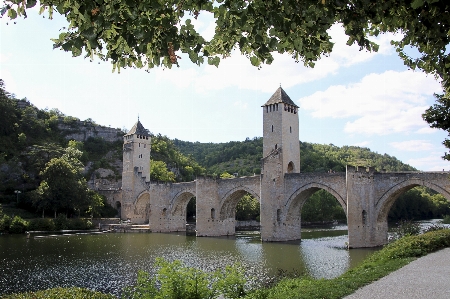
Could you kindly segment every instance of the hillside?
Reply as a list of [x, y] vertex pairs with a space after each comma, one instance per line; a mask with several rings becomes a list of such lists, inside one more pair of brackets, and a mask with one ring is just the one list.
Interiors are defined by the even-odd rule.
[[[201, 165], [206, 168], [208, 174], [213, 175], [217, 175], [224, 172], [233, 173], [237, 173], [241, 176], [259, 174], [261, 170], [261, 165], [263, 142], [263, 138], [259, 137], [240, 142], [236, 141], [216, 144], [210, 143], [189, 142], [176, 139], [173, 142], [180, 150], [184, 154], [188, 156], [190, 155]], [[316, 144], [305, 142], [300, 142], [301, 164], [301, 172], [326, 172], [330, 170], [337, 172], [345, 171], [346, 165], [363, 166], [365, 167], [372, 166], [378, 170], [395, 171], [414, 171], [416, 169], [409, 165], [405, 164], [396, 158], [385, 154], [383, 155], [373, 152], [368, 148], [353, 146], [338, 147], [331, 144], [329, 145]]]

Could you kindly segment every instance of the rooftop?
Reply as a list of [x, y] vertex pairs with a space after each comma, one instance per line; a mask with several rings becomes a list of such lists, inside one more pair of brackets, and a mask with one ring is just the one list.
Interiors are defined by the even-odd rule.
[[271, 97], [262, 107], [279, 103], [285, 103], [289, 105], [291, 105], [298, 108], [298, 107], [291, 99], [284, 90], [280, 86], [276, 91]]
[[126, 135], [135, 135], [133, 134], [145, 136], [150, 136], [150, 134], [148, 130], [144, 128], [144, 127], [140, 121], [138, 120], [131, 129]]

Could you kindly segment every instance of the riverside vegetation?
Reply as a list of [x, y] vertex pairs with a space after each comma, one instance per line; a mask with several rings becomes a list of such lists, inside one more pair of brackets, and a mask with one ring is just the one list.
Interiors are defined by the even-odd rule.
[[[338, 299], [352, 293], [359, 288], [381, 278], [407, 264], [417, 258], [446, 247], [450, 247], [450, 229], [435, 228], [421, 235], [407, 235], [392, 243], [372, 255], [358, 266], [333, 279], [314, 279], [306, 276], [302, 277], [285, 277], [270, 286], [264, 286], [254, 289], [248, 289], [244, 278], [238, 266], [228, 267], [224, 270], [212, 273], [206, 273], [194, 268], [185, 267], [179, 261], [169, 262], [162, 260], [158, 260], [155, 265], [158, 269], [156, 277], [150, 277], [148, 273], [140, 272], [136, 284], [125, 289], [122, 296], [123, 299], [157, 299], [168, 298], [191, 299], [202, 299], [217, 298], [221, 293], [226, 298], [235, 299], [239, 298], [256, 299], [276, 299], [283, 298], [310, 299], [317, 298]], [[43, 291], [6, 295], [4, 299], [15, 299], [84, 298], [107, 299], [116, 297], [111, 295], [78, 288], [57, 288]]]

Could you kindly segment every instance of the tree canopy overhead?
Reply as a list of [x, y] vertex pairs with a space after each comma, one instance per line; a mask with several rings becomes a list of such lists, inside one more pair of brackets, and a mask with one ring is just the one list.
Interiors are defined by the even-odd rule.
[[[54, 40], [54, 47], [70, 52], [75, 56], [85, 53], [87, 57], [97, 56], [103, 60], [111, 60], [114, 69], [130, 67], [147, 68], [162, 66], [170, 68], [178, 63], [180, 53], [186, 53], [192, 62], [199, 65], [205, 62], [218, 66], [220, 60], [230, 55], [235, 49], [248, 57], [253, 65], [270, 64], [273, 60], [272, 52], [289, 53], [296, 61], [300, 61], [311, 67], [320, 57], [331, 53], [333, 46], [328, 30], [335, 23], [341, 23], [348, 38], [347, 45], [358, 44], [362, 50], [376, 51], [378, 47], [369, 38], [385, 32], [401, 32], [402, 39], [392, 43], [407, 66], [413, 69], [417, 68], [435, 76], [442, 82], [443, 94], [439, 101], [424, 114], [424, 119], [434, 127], [450, 131], [448, 124], [441, 125], [449, 114], [450, 78], [450, 60], [447, 46], [450, 40], [450, 3], [446, 0], [282, 0], [142, 0], [138, 1], [126, 0], [41, 0], [39, 4], [41, 13], [47, 14], [51, 18], [55, 10], [66, 18], [70, 24]], [[1, 13], [12, 19], [26, 15], [26, 10], [37, 5], [37, 0], [6, 0]], [[215, 21], [215, 35], [208, 41], [195, 29], [192, 20], [203, 14], [213, 14]], [[414, 58], [408, 54], [408, 48], [417, 49], [419, 54]], [[450, 141], [446, 140], [443, 144], [449, 147]]]

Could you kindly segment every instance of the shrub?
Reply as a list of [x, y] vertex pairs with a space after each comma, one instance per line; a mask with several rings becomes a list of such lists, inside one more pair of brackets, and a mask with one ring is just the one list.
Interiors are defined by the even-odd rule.
[[55, 224], [53, 220], [54, 219], [44, 218], [36, 218], [38, 219], [34, 219], [30, 220], [28, 227], [28, 230], [33, 231], [54, 231], [55, 229]]
[[9, 231], [11, 233], [18, 234], [23, 233], [27, 230], [28, 224], [28, 222], [24, 220], [20, 217], [19, 216], [15, 216], [12, 221], [10, 226]]
[[156, 277], [151, 277], [147, 272], [139, 271], [137, 282], [135, 286], [125, 288], [121, 298], [140, 299], [158, 299], [167, 298], [190, 299], [216, 298], [219, 294], [223, 294], [227, 298], [234, 299], [241, 298], [245, 295], [245, 291], [244, 287], [246, 282], [242, 272], [236, 267], [230, 267], [211, 273], [204, 272], [195, 268], [190, 268], [185, 266], [179, 261], [169, 262], [158, 258], [155, 265], [159, 268]]
[[61, 214], [59, 216], [53, 220], [55, 225], [55, 229], [58, 230], [65, 230], [69, 229], [69, 221], [65, 215]]
[[394, 258], [398, 258], [419, 257], [442, 248], [449, 247], [450, 245], [450, 229], [443, 229], [429, 232], [421, 235], [415, 236], [407, 236], [402, 238], [395, 242], [388, 245], [381, 251], [374, 254], [373, 256], [377, 256], [378, 254], [383, 253], [385, 257], [390, 259]]
[[450, 215], [445, 215], [442, 221], [442, 223], [446, 224], [450, 224]]
[[11, 217], [10, 217], [7, 215], [3, 214], [3, 215], [0, 219], [0, 232], [8, 232], [11, 224]]
[[91, 221], [86, 219], [76, 218], [75, 219], [71, 219], [69, 223], [69, 229], [76, 230], [84, 230], [93, 228], [93, 225]]
[[393, 240], [397, 240], [403, 237], [408, 236], [419, 235], [421, 231], [421, 229], [420, 224], [414, 222], [409, 220], [404, 220], [400, 221], [396, 228], [393, 229], [394, 237], [393, 235]]

